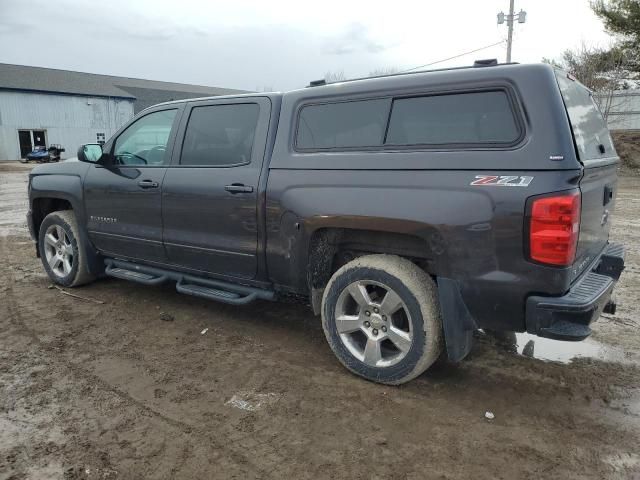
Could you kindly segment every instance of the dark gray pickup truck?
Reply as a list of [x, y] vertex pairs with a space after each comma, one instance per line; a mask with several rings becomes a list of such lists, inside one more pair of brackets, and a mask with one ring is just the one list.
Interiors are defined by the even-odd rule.
[[28, 222], [45, 269], [53, 281], [65, 286], [77, 286], [104, 275], [151, 285], [172, 281], [181, 293], [242, 305], [257, 299], [307, 301], [321, 318], [329, 345], [346, 368], [370, 380], [396, 385], [417, 377], [445, 352], [450, 361], [459, 361], [469, 352], [474, 329], [519, 331], [562, 340], [582, 340], [591, 333], [590, 325], [602, 312], [616, 309], [610, 294], [624, 267], [623, 247], [607, 242], [616, 193], [618, 159], [607, 128], [589, 91], [567, 74], [546, 65], [496, 65], [480, 62], [475, 67], [386, 76], [310, 87], [288, 93], [252, 94], [171, 102], [148, 108], [117, 132], [105, 145], [82, 145], [77, 160], [35, 167], [30, 176]]

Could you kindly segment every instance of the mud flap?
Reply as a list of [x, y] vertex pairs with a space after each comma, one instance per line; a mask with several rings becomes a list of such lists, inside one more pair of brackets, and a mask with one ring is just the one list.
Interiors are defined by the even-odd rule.
[[324, 287], [322, 288], [312, 288], [310, 298], [312, 309], [315, 316], [319, 316], [321, 313], [321, 307], [322, 299], [324, 292]]
[[105, 267], [103, 258], [91, 242], [88, 236], [86, 229], [79, 226], [79, 234], [80, 238], [78, 240], [82, 242], [84, 246], [87, 262], [87, 268], [90, 273], [96, 277], [100, 277], [104, 275]]
[[438, 277], [437, 280], [439, 300], [440, 304], [446, 348], [449, 361], [454, 362], [458, 362], [465, 358], [470, 351], [473, 344], [473, 332], [478, 328], [475, 323], [464, 302], [461, 295], [456, 281], [448, 278]]

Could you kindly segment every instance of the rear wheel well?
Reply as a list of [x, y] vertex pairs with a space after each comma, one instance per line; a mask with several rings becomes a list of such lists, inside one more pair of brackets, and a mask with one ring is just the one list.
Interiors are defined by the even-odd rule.
[[72, 206], [70, 202], [66, 200], [57, 198], [37, 198], [33, 201], [32, 208], [32, 215], [34, 234], [37, 236], [42, 222], [47, 215], [55, 211], [72, 210]]
[[428, 273], [432, 272], [432, 259], [431, 250], [428, 242], [422, 238], [415, 235], [372, 230], [364, 230], [340, 228], [323, 228], [314, 232], [310, 240], [307, 273], [307, 280], [313, 309], [315, 313], [319, 313], [322, 293], [332, 275], [342, 266], [360, 256], [374, 254], [386, 254], [397, 255], [410, 260]]

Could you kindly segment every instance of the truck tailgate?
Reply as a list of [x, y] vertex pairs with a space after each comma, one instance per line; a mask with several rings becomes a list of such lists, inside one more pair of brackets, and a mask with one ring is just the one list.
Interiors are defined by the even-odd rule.
[[617, 184], [617, 171], [619, 160], [605, 121], [591, 92], [572, 77], [564, 72], [556, 71], [556, 75], [565, 105], [572, 131], [577, 155], [584, 168], [580, 182], [581, 198], [581, 216], [579, 238], [572, 276], [572, 280], [579, 276], [601, 252], [608, 242], [612, 212], [614, 207]]
[[611, 216], [615, 203], [615, 193], [617, 189], [617, 165], [612, 165], [595, 168], [585, 168], [580, 184], [582, 200], [580, 230], [576, 258], [572, 274], [573, 278], [579, 275], [598, 255], [606, 245], [608, 241], [611, 223]]

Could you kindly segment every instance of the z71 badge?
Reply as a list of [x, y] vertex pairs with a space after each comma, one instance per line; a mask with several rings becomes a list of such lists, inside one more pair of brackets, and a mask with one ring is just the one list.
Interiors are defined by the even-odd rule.
[[481, 175], [476, 175], [475, 180], [470, 183], [470, 185], [477, 186], [494, 186], [517, 187], [527, 187], [532, 181], [534, 177], [532, 176], [503, 176]]

